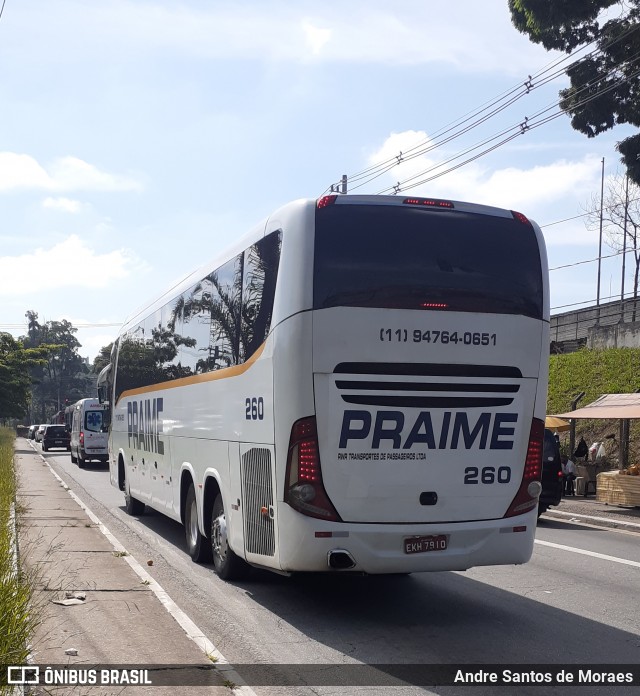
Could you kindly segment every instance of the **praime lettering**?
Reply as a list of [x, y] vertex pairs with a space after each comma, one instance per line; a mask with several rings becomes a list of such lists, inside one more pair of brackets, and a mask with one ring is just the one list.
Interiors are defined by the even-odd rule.
[[163, 432], [163, 422], [162, 418], [163, 408], [163, 398], [154, 398], [137, 401], [130, 401], [127, 405], [127, 419], [128, 441], [129, 447], [162, 455], [164, 454], [164, 442], [161, 436]]
[[514, 445], [515, 424], [518, 419], [518, 413], [480, 413], [474, 420], [465, 412], [444, 412], [439, 426], [434, 424], [430, 411], [420, 411], [415, 419], [408, 422], [403, 411], [379, 411], [375, 413], [375, 421], [369, 411], [359, 410], [346, 410], [343, 415], [339, 446], [340, 450], [346, 448], [350, 440], [364, 441], [374, 450], [379, 449], [382, 441], [390, 443], [392, 449], [410, 449], [417, 444], [421, 444], [428, 449], [472, 449], [511, 450]]

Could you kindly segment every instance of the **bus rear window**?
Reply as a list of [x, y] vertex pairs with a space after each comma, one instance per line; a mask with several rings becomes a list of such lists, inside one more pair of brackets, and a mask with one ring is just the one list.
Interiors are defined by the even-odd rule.
[[314, 275], [314, 309], [342, 306], [409, 309], [442, 309], [453, 311], [517, 314], [540, 319], [543, 315], [543, 284], [539, 250], [533, 227], [513, 219], [462, 212], [438, 211], [396, 206], [334, 205], [316, 211]]

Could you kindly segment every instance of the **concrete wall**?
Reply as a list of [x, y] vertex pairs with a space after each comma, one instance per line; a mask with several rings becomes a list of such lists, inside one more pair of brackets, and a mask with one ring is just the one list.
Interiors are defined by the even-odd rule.
[[605, 327], [591, 327], [588, 331], [587, 347], [594, 349], [600, 349], [621, 348], [626, 347], [635, 348], [640, 347], [640, 321], [629, 323]]

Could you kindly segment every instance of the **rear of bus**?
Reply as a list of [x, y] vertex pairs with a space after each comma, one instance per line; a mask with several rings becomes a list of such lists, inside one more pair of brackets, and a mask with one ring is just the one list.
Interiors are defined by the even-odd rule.
[[313, 253], [312, 355], [310, 361], [314, 409], [292, 425], [284, 485], [284, 504], [279, 513], [281, 567], [286, 570], [350, 570], [371, 573], [460, 570], [479, 565], [524, 563], [531, 557], [536, 521], [547, 391], [549, 303], [546, 253], [540, 228], [519, 213], [474, 204], [419, 198], [356, 196], [329, 196], [317, 201]]

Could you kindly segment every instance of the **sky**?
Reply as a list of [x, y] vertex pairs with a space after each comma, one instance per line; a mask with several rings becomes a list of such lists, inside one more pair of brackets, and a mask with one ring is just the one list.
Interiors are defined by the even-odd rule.
[[[318, 197], [346, 173], [349, 192], [377, 194], [407, 180], [399, 191], [516, 209], [543, 226], [549, 260], [552, 314], [596, 302], [599, 231], [585, 227], [584, 211], [600, 194], [603, 157], [605, 180], [624, 173], [614, 146], [631, 132], [621, 127], [590, 140], [572, 129], [566, 114], [536, 127], [537, 122], [557, 112], [558, 91], [568, 84], [563, 76], [544, 82], [568, 64], [563, 54], [546, 51], [513, 28], [506, 0], [404, 0], [292, 1], [113, 0], [103, 3], [84, 0], [5, 0], [0, 23], [0, 331], [26, 335], [26, 311], [37, 311], [40, 322], [66, 319], [76, 326], [81, 355], [93, 360], [102, 346], [112, 342], [129, 314], [221, 251], [280, 206], [294, 199]], [[602, 260], [600, 298], [621, 296], [621, 257]], [[517, 95], [512, 104], [474, 126], [474, 114], [494, 103], [500, 107]], [[396, 164], [369, 181], [357, 175], [395, 157]], [[518, 136], [448, 173], [443, 172], [512, 136]], [[625, 289], [631, 289], [629, 262]]]

